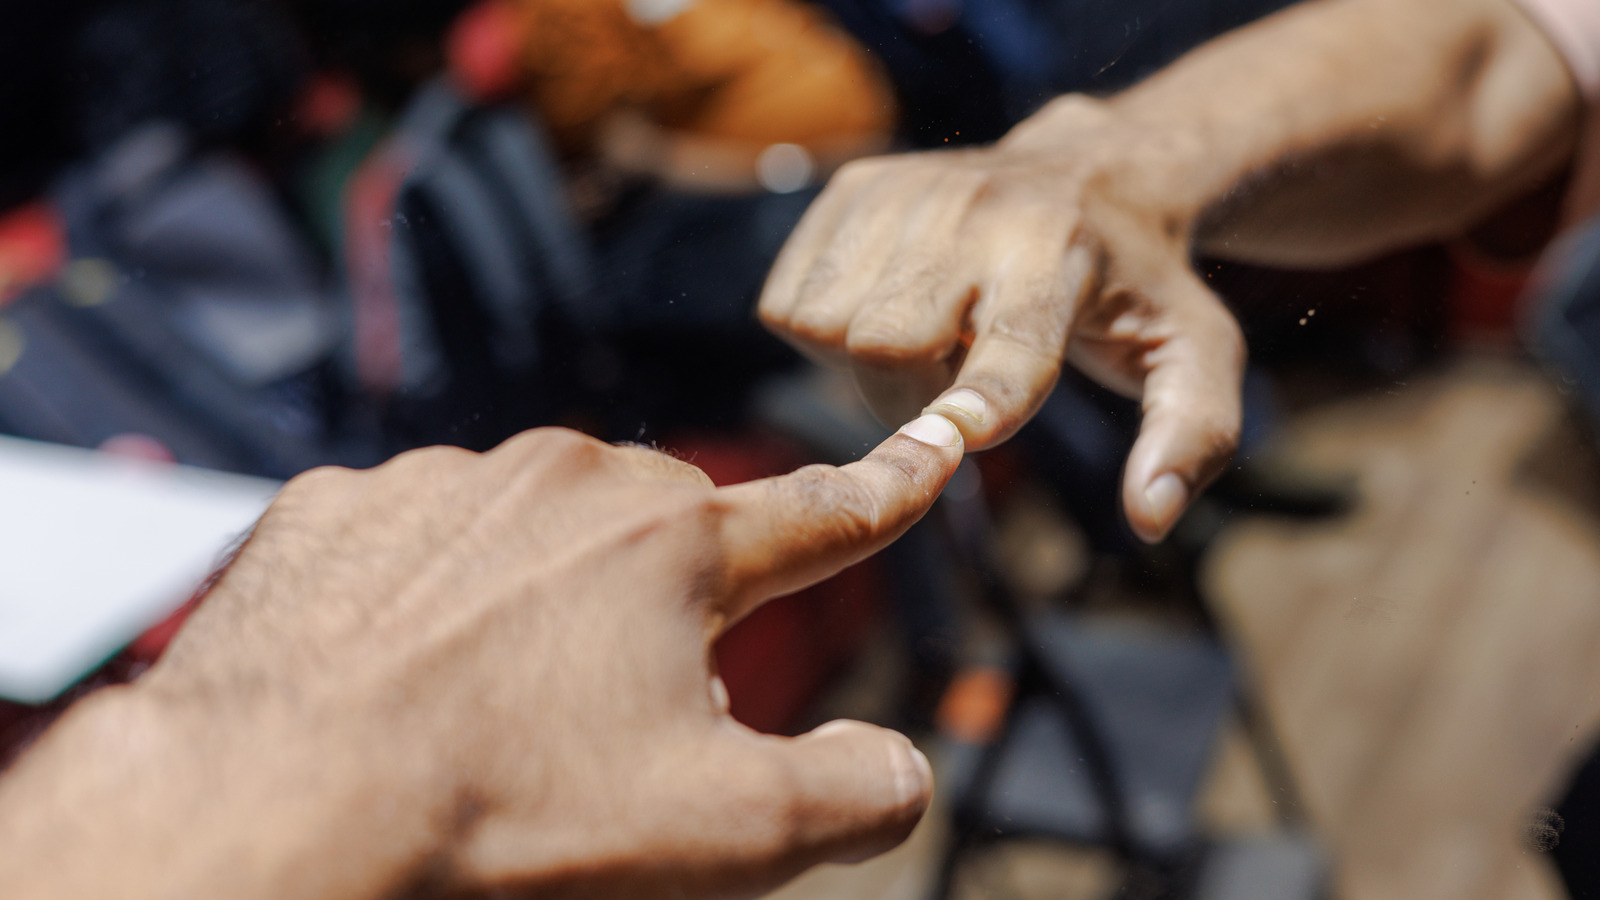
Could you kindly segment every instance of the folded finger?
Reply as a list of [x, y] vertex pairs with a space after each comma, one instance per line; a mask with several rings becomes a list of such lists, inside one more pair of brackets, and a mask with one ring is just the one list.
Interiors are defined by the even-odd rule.
[[785, 321], [799, 303], [808, 280], [814, 285], [818, 282], [817, 264], [831, 244], [841, 221], [851, 214], [859, 199], [855, 185], [845, 183], [841, 177], [846, 170], [841, 170], [808, 208], [789, 236], [770, 270], [758, 303], [758, 312], [764, 320]]
[[913, 218], [912, 207], [926, 192], [918, 188], [927, 176], [919, 169], [896, 168], [890, 160], [863, 160], [841, 169], [807, 212], [778, 256], [758, 304], [758, 314], [769, 327], [800, 339], [842, 346], [845, 332], [860, 297], [876, 278], [898, 244], [898, 235]]
[[913, 218], [902, 224], [902, 240], [849, 325], [847, 347], [854, 361], [881, 367], [928, 367], [946, 360], [956, 351], [971, 308], [978, 298], [981, 262], [961, 232], [971, 213], [974, 199], [986, 185], [977, 174], [959, 167], [942, 173], [929, 184]]
[[927, 758], [904, 736], [895, 731], [856, 721], [839, 719], [794, 739], [748, 735], [748, 753], [764, 758], [762, 768], [779, 771], [785, 776], [755, 787], [750, 806], [786, 810], [788, 821], [784, 833], [758, 850], [755, 865], [775, 874], [786, 875], [822, 863], [856, 863], [891, 849], [907, 837], [926, 811], [933, 792], [933, 774]]

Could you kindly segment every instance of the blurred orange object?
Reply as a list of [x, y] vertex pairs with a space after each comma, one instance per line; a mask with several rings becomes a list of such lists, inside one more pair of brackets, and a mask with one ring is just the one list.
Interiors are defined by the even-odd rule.
[[977, 666], [968, 668], [957, 674], [944, 694], [936, 713], [936, 723], [942, 734], [966, 743], [986, 744], [999, 733], [1015, 690], [1015, 683], [1009, 672], [994, 666]]
[[53, 209], [42, 202], [17, 208], [0, 217], [0, 304], [9, 301], [33, 285], [53, 278], [65, 262], [66, 250], [64, 226]]
[[514, 0], [523, 74], [534, 104], [563, 147], [571, 153], [591, 149], [605, 118], [619, 111], [641, 112], [661, 127], [762, 147], [776, 143], [795, 143], [826, 157], [854, 143], [878, 141], [894, 127], [894, 103], [890, 85], [863, 49], [816, 10], [796, 0]]

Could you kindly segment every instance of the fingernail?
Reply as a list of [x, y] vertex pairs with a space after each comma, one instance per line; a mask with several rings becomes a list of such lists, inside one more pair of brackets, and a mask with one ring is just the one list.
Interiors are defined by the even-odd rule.
[[955, 425], [943, 416], [936, 414], [926, 414], [900, 428], [900, 433], [926, 444], [939, 447], [951, 447], [960, 443], [961, 437]]
[[987, 402], [981, 395], [971, 389], [959, 389], [946, 394], [935, 402], [932, 407], [945, 406], [957, 411], [976, 422], [981, 423], [985, 420], [987, 412]]
[[902, 805], [924, 800], [931, 792], [933, 784], [933, 775], [930, 763], [925, 755], [908, 741], [903, 741], [900, 748], [894, 752], [892, 763], [894, 769], [895, 789], [898, 803]]
[[713, 676], [710, 680], [710, 694], [715, 709], [724, 713], [729, 712], [731, 705], [731, 699], [725, 683], [719, 676]]
[[1145, 491], [1145, 500], [1151, 516], [1160, 529], [1164, 531], [1172, 525], [1184, 507], [1187, 499], [1187, 489], [1179, 477], [1169, 472], [1157, 477]]

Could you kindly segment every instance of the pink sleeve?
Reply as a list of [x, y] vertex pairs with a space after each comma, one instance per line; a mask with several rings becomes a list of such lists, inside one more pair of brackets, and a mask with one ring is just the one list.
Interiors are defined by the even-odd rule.
[[1578, 150], [1579, 156], [1568, 201], [1567, 218], [1569, 222], [1581, 220], [1600, 212], [1600, 0], [1518, 0], [1531, 17], [1545, 29], [1551, 40], [1564, 56], [1575, 79], [1589, 102], [1590, 114], [1585, 136]]
[[1591, 101], [1600, 101], [1600, 0], [1520, 0], [1521, 4], [1535, 21], [1541, 25], [1565, 57], [1579, 85]]

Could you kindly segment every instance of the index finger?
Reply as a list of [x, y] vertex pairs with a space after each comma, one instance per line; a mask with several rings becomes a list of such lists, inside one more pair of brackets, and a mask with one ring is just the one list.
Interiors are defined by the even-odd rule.
[[960, 432], [946, 417], [927, 414], [903, 427], [861, 460], [839, 467], [817, 465], [785, 475], [721, 489], [724, 512], [722, 534], [733, 589], [727, 593], [723, 613], [731, 624], [767, 599], [807, 587], [880, 550], [917, 521], [932, 505], [961, 460], [963, 448]]
[[974, 450], [986, 449], [1008, 439], [1033, 417], [1057, 383], [1074, 314], [1096, 279], [1096, 256], [1085, 246], [1072, 246], [1064, 253], [1046, 243], [1023, 246], [1012, 253], [974, 312], [975, 337], [950, 388], [927, 408], [952, 418]]

